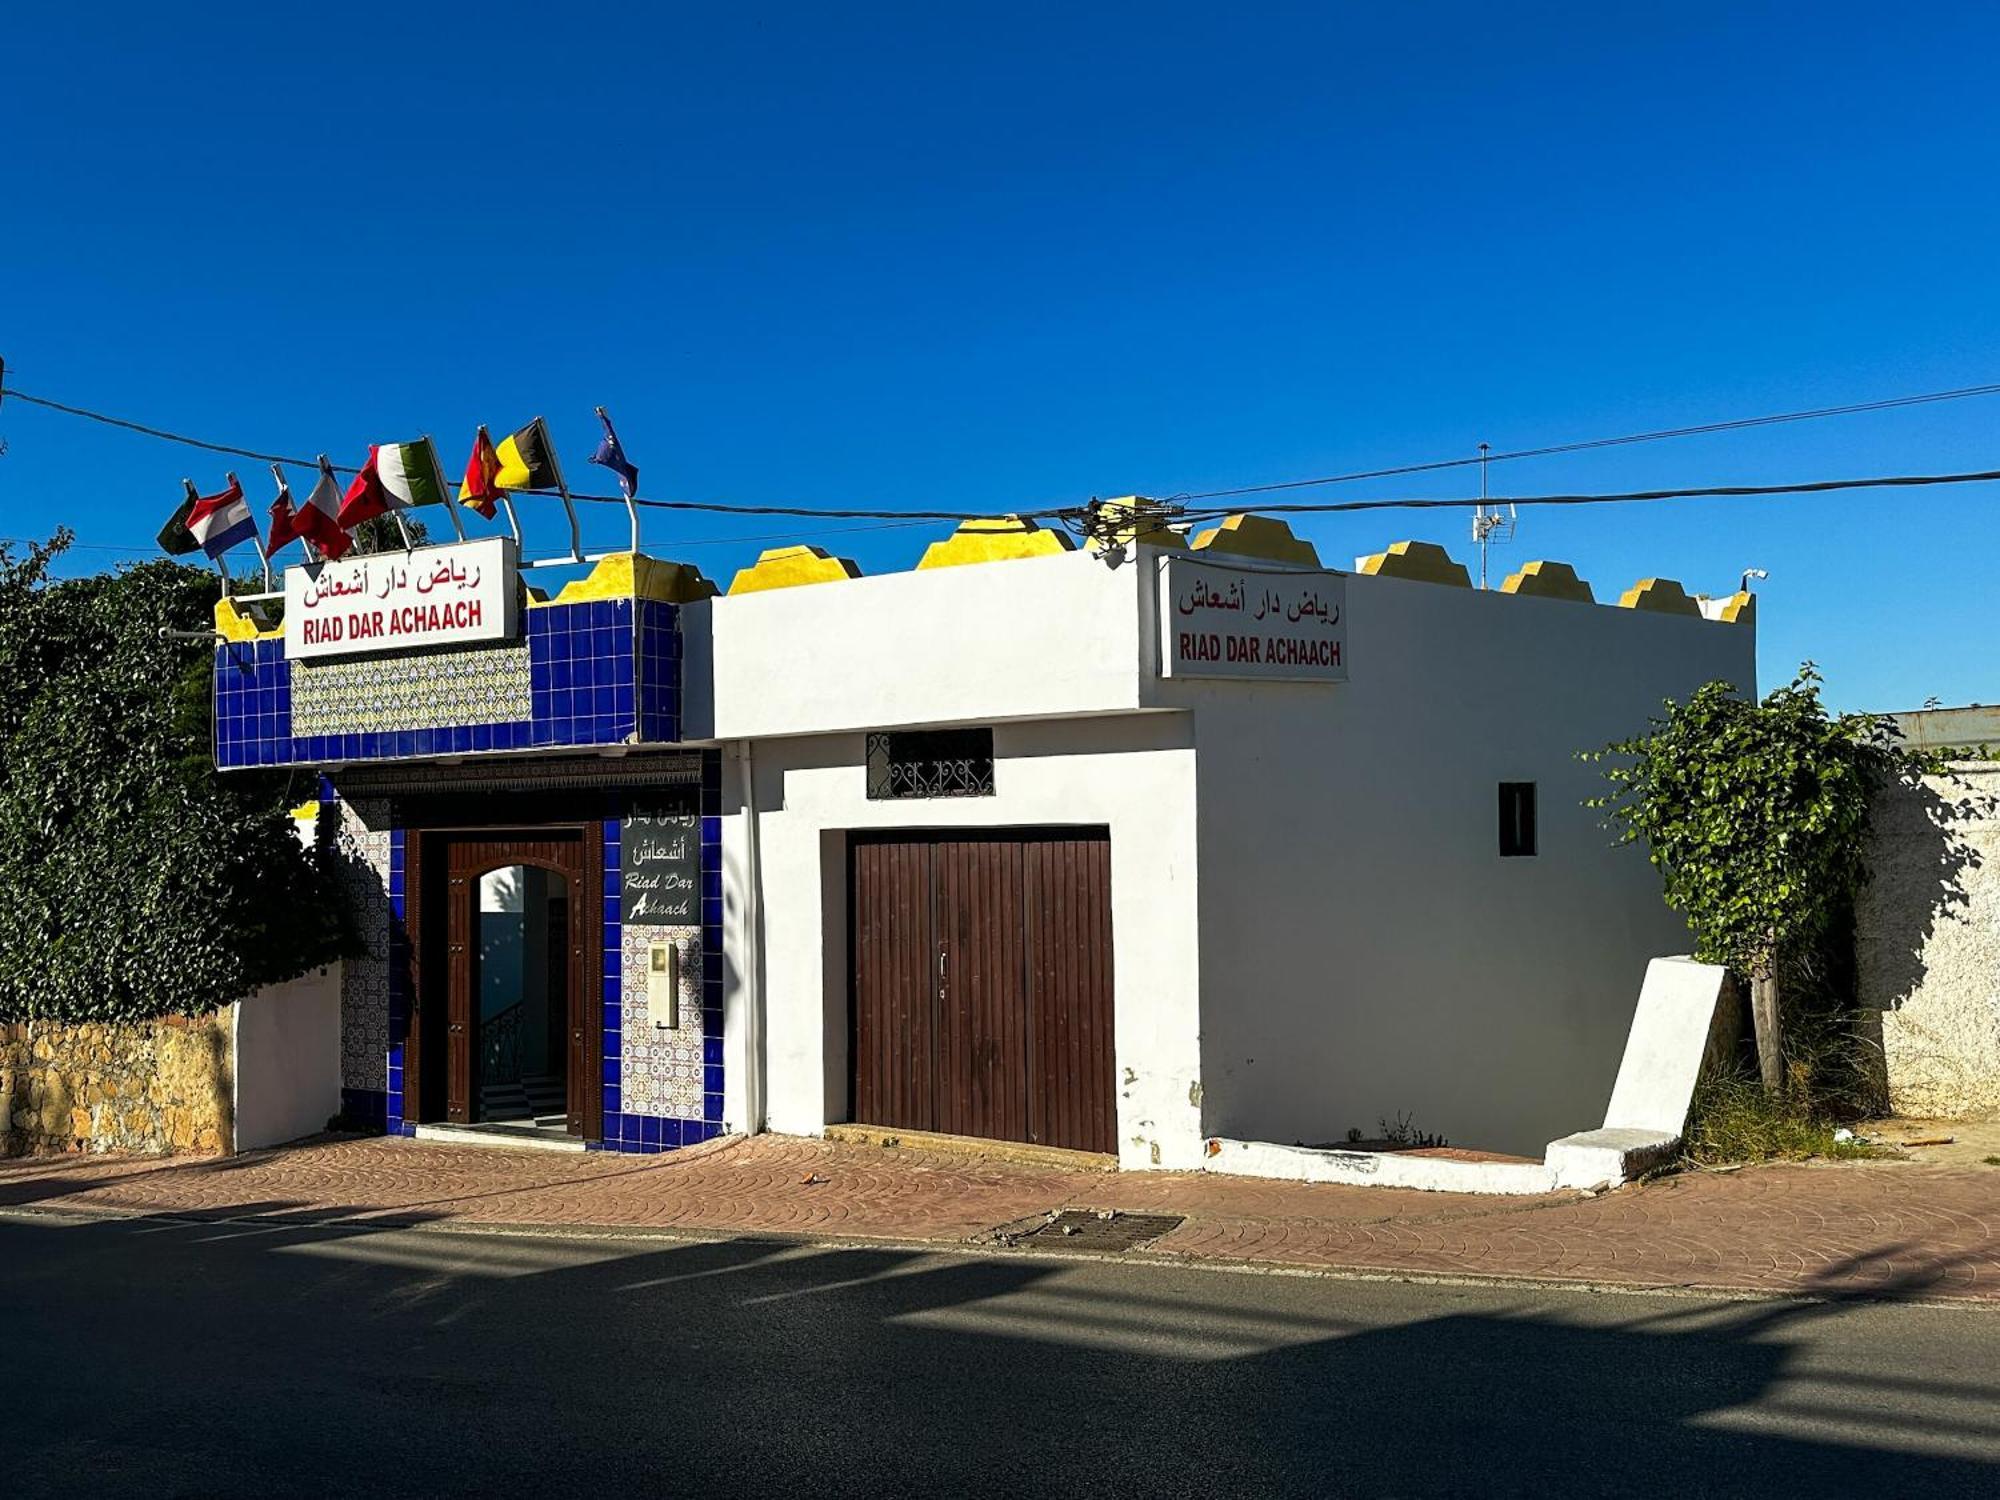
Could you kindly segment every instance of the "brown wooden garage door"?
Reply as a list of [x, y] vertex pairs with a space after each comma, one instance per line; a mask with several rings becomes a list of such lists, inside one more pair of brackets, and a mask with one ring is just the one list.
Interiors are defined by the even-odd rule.
[[1055, 829], [991, 834], [855, 834], [850, 851], [852, 1117], [861, 1123], [1030, 1142], [1101, 1152], [1115, 1151], [1109, 839], [1104, 829]]

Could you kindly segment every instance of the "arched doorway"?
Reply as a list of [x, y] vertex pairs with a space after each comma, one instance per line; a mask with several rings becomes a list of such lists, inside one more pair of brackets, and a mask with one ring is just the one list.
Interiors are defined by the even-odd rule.
[[601, 908], [584, 828], [429, 833], [420, 836], [409, 925], [417, 944], [416, 1009], [410, 1030], [417, 1057], [405, 1067], [405, 1090], [415, 1083], [416, 1099], [407, 1106], [411, 1118], [524, 1135], [588, 1137], [594, 1126], [599, 1070], [595, 965]]

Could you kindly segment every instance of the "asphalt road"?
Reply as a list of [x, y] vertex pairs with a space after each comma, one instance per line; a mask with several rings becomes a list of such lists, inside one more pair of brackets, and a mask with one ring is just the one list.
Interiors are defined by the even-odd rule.
[[2000, 1313], [1968, 1308], [1780, 1303], [1280, 1276], [1139, 1264], [776, 1245], [0, 1215], [0, 1492], [13, 1497], [230, 1494], [743, 1495], [1680, 1495], [2000, 1495]]

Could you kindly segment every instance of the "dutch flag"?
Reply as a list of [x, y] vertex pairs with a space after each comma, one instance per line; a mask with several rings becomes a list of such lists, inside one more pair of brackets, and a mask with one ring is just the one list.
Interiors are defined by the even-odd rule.
[[219, 558], [230, 548], [257, 537], [257, 530], [250, 508], [239, 482], [232, 477], [228, 487], [216, 495], [198, 497], [189, 510], [185, 524], [190, 535], [211, 559]]

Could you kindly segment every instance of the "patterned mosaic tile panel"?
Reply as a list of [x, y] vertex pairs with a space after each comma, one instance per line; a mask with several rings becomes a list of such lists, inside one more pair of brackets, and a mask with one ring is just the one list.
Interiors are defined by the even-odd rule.
[[[603, 1138], [589, 1143], [591, 1149], [639, 1152], [669, 1150], [715, 1138], [724, 1132], [724, 1074], [721, 852], [721, 763], [718, 751], [701, 751], [700, 814], [701, 919], [699, 928], [637, 925], [628, 944], [621, 912], [621, 822], [615, 818], [604, 821]], [[682, 1027], [666, 1038], [651, 1025], [644, 1001], [644, 969], [650, 944], [662, 932], [682, 944]]]
[[530, 717], [530, 653], [526, 640], [465, 649], [399, 657], [347, 658], [292, 663], [291, 730], [296, 737], [404, 729], [433, 729], [460, 724], [492, 724]]
[[[622, 1024], [621, 1087], [624, 1112], [699, 1120], [704, 1118], [701, 934], [700, 928], [628, 925], [623, 928], [621, 999]], [[679, 951], [679, 1026], [673, 1030], [654, 1026], [649, 1012], [648, 989], [651, 946], [656, 943], [672, 943]]]
[[332, 837], [340, 889], [363, 945], [362, 953], [342, 964], [341, 1045], [342, 1083], [345, 1089], [386, 1091], [390, 1022], [388, 963], [391, 925], [389, 894], [391, 839], [387, 801], [336, 804], [339, 820]]

